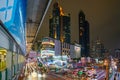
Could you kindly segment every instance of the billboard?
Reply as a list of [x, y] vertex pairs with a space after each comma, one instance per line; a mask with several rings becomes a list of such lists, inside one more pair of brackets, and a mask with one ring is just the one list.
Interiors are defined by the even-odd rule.
[[41, 57], [45, 57], [54, 56], [55, 55], [55, 51], [51, 50], [41, 50]]
[[42, 39], [42, 43], [40, 43], [44, 45], [45, 44], [55, 45], [54, 41], [55, 40], [49, 37], [45, 37]]
[[24, 0], [0, 0], [0, 3], [3, 3], [1, 4], [0, 5], [0, 19], [4, 24], [7, 29], [11, 34], [20, 46], [23, 52], [25, 53], [26, 52], [26, 48], [25, 41], [26, 43], [25, 36], [25, 28], [26, 14], [26, 2], [28, 1]]
[[32, 58], [36, 58], [37, 56], [37, 52], [35, 51], [30, 51], [29, 56], [28, 57]]
[[81, 47], [76, 45], [74, 47], [76, 58], [82, 57], [81, 56]]

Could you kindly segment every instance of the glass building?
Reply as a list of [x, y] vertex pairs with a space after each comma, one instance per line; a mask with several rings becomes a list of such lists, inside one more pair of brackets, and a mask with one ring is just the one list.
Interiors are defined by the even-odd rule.
[[69, 15], [64, 15], [62, 8], [59, 6], [57, 2], [55, 4], [54, 2], [53, 8], [52, 15], [49, 20], [49, 37], [59, 40], [62, 42], [70, 43], [71, 42], [70, 27], [70, 15], [68, 14]]
[[83, 56], [88, 57], [89, 55], [89, 50], [90, 43], [89, 39], [90, 41], [89, 34], [89, 25], [88, 21], [86, 21], [84, 12], [82, 11], [80, 11], [79, 16], [79, 44], [80, 44], [82, 48], [81, 49], [81, 56]]

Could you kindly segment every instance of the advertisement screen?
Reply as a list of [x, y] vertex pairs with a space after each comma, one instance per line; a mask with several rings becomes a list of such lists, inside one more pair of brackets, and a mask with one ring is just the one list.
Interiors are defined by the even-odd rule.
[[26, 17], [26, 0], [0, 0], [0, 3], [3, 3], [1, 4], [0, 5], [0, 19], [4, 24], [7, 29], [15, 39], [20, 46], [23, 52], [25, 53], [26, 49], [25, 42], [26, 41], [25, 38], [25, 23], [26, 19], [25, 21]]
[[45, 57], [54, 56], [55, 55], [55, 51], [49, 50], [41, 50], [41, 57]]
[[79, 58], [80, 57], [81, 47], [79, 46], [75, 46], [74, 48], [75, 50], [76, 58]]

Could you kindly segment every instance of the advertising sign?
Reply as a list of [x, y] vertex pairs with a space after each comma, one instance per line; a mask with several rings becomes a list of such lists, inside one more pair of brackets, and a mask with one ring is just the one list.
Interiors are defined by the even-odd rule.
[[25, 23], [26, 19], [25, 21], [26, 17], [26, 0], [0, 0], [0, 3], [3, 3], [1, 4], [0, 5], [0, 19], [4, 24], [7, 29], [15, 39], [20, 46], [23, 52], [25, 53], [26, 48], [25, 41], [26, 41], [25, 38]]
[[55, 55], [55, 51], [49, 50], [41, 50], [41, 57], [43, 57], [54, 56]]
[[35, 51], [30, 51], [29, 56], [31, 58], [36, 58], [37, 56], [37, 52]]
[[74, 47], [75, 51], [76, 58], [79, 58], [80, 57], [81, 47], [80, 46], [76, 46]]
[[42, 39], [42, 43], [40, 43], [44, 45], [45, 44], [55, 45], [54, 41], [55, 40], [49, 37], [46, 37]]

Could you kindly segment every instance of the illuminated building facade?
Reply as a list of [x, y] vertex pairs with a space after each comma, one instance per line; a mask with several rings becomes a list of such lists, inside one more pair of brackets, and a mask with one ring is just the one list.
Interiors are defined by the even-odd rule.
[[41, 47], [41, 49], [40, 52], [41, 50], [40, 54], [42, 58], [47, 57], [55, 56], [55, 46], [54, 39], [53, 39], [49, 37], [44, 37], [42, 40]]
[[[58, 57], [56, 58], [60, 57], [60, 58], [64, 60], [66, 58], [67, 58], [68, 55], [70, 55], [70, 44], [68, 43], [62, 42], [59, 40], [48, 37], [44, 37], [42, 40], [41, 45], [40, 52], [41, 50], [40, 54], [42, 58], [48, 58], [52, 56], [53, 57], [55, 58]], [[61, 57], [62, 55], [62, 58]]]
[[70, 44], [68, 43], [64, 43], [66, 42], [60, 44], [62, 44], [62, 53], [63, 57], [65, 55], [70, 55]]
[[49, 20], [49, 37], [59, 40], [62, 42], [70, 43], [71, 42], [70, 27], [70, 15], [64, 15], [62, 8], [59, 6], [57, 2], [55, 4], [54, 2], [53, 8], [52, 15]]
[[79, 44], [80, 44], [82, 48], [81, 49], [81, 56], [83, 56], [88, 57], [89, 55], [89, 48], [90, 43], [89, 39], [90, 41], [89, 36], [89, 25], [88, 21], [86, 21], [84, 12], [82, 11], [80, 11], [79, 16]]

